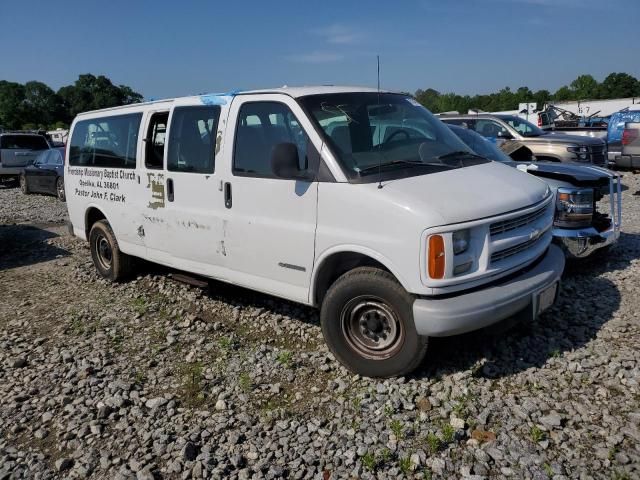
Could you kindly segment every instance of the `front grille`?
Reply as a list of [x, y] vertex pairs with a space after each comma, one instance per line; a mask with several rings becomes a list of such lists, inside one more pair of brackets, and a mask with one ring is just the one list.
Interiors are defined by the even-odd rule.
[[589, 148], [590, 158], [591, 162], [595, 165], [604, 165], [606, 161], [605, 153], [605, 149], [604, 144], [600, 146], [590, 146]]
[[538, 242], [545, 235], [548, 229], [539, 235], [526, 241], [512, 247], [496, 252], [491, 255], [491, 262], [497, 262], [503, 260], [507, 258], [515, 255], [528, 249]]
[[540, 218], [544, 216], [548, 205], [544, 205], [539, 209], [521, 216], [493, 223], [490, 226], [490, 235], [493, 236], [497, 235], [520, 228], [536, 221]]

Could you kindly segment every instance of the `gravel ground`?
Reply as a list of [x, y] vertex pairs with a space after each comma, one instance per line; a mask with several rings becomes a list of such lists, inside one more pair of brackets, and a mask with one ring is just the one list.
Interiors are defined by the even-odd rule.
[[584, 478], [640, 478], [640, 360], [639, 345], [640, 217], [640, 176], [625, 174], [624, 233], [616, 249], [591, 260], [567, 267], [559, 303], [535, 323], [498, 335], [487, 332], [433, 341], [424, 365], [411, 377], [379, 381], [354, 376], [341, 367], [324, 346], [315, 310], [217, 283], [201, 289], [178, 282], [164, 269], [149, 267], [128, 284], [111, 285], [97, 277], [86, 244], [66, 235], [65, 226], [54, 224], [64, 219], [65, 207], [52, 198], [20, 195], [16, 190], [0, 190], [0, 293], [0, 478], [112, 478], [116, 479], [259, 478]]

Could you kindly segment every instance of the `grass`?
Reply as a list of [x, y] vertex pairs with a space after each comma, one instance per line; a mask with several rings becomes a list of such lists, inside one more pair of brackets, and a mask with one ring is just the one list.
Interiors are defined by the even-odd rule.
[[291, 368], [293, 364], [293, 353], [287, 350], [282, 350], [278, 355], [276, 359], [279, 364], [286, 368]]
[[390, 428], [393, 433], [398, 441], [402, 439], [404, 434], [404, 426], [401, 421], [397, 420], [393, 420], [390, 424]]
[[362, 463], [364, 468], [369, 471], [374, 472], [377, 467], [378, 462], [374, 454], [367, 452], [362, 458]]
[[436, 434], [432, 433], [428, 433], [425, 439], [428, 448], [431, 453], [433, 454], [437, 452], [442, 448], [442, 444], [441, 441]]
[[133, 309], [136, 313], [140, 315], [145, 315], [143, 314], [147, 313], [149, 307], [146, 301], [143, 297], [137, 297], [132, 301], [132, 305]]
[[432, 480], [432, 474], [431, 470], [427, 467], [425, 467], [425, 469], [423, 471], [423, 476], [424, 480]]
[[392, 457], [392, 453], [391, 452], [388, 448], [384, 448], [381, 453], [380, 459], [382, 463], [386, 463], [390, 461]]
[[143, 385], [146, 381], [147, 379], [146, 374], [141, 370], [137, 370], [134, 377], [134, 382], [139, 385]]
[[543, 466], [543, 468], [546, 474], [549, 478], [552, 478], [555, 474], [553, 470], [549, 464], [548, 463], [544, 463]]
[[390, 417], [393, 415], [394, 411], [393, 407], [389, 405], [386, 405], [384, 408], [384, 413], [386, 417]]
[[247, 372], [243, 372], [239, 375], [238, 380], [238, 385], [243, 392], [250, 392], [253, 386], [253, 383], [250, 376]]
[[203, 375], [203, 366], [201, 362], [195, 362], [190, 364], [184, 364], [179, 367], [179, 371], [181, 380], [181, 391], [183, 399], [186, 403], [192, 406], [201, 405], [205, 399], [202, 385]]
[[443, 424], [442, 430], [443, 438], [446, 443], [450, 443], [454, 441], [455, 435], [455, 430], [453, 426], [448, 423], [444, 425]]
[[410, 474], [412, 470], [412, 466], [411, 461], [409, 456], [401, 458], [398, 461], [398, 465], [400, 469], [405, 475], [409, 475]]
[[218, 345], [221, 350], [225, 352], [227, 352], [231, 350], [233, 346], [233, 342], [231, 338], [230, 337], [226, 337], [222, 336], [218, 341]]
[[546, 435], [544, 431], [540, 429], [537, 425], [535, 425], [531, 428], [530, 432], [530, 436], [531, 440], [535, 443], [537, 443], [545, 439]]
[[354, 397], [352, 400], [352, 405], [354, 410], [356, 411], [360, 411], [361, 409], [361, 399], [358, 397]]
[[552, 350], [549, 353], [551, 357], [555, 358], [559, 358], [561, 355], [560, 349], [557, 348]]

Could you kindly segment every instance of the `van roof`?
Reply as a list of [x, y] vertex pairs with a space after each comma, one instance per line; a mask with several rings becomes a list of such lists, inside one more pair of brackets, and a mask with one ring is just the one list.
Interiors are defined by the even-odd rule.
[[[156, 100], [114, 107], [83, 112], [77, 115], [80, 116], [102, 112], [106, 112], [166, 103], [187, 102], [201, 103], [207, 105], [222, 104], [226, 104], [228, 100], [235, 96], [245, 95], [266, 94], [284, 94], [294, 98], [310, 95], [340, 93], [371, 92], [378, 92], [378, 89], [367, 87], [323, 85], [321, 86], [305, 86], [293, 87], [285, 86], [267, 89], [241, 90], [219, 93], [207, 93], [196, 95]], [[387, 90], [380, 90], [381, 93], [393, 93]]]

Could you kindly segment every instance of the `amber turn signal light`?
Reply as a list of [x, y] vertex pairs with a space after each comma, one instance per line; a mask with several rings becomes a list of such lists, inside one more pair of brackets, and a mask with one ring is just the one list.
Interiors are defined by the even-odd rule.
[[445, 269], [445, 255], [444, 240], [441, 235], [431, 235], [428, 240], [428, 269], [429, 277], [433, 279], [441, 279], [444, 277]]

